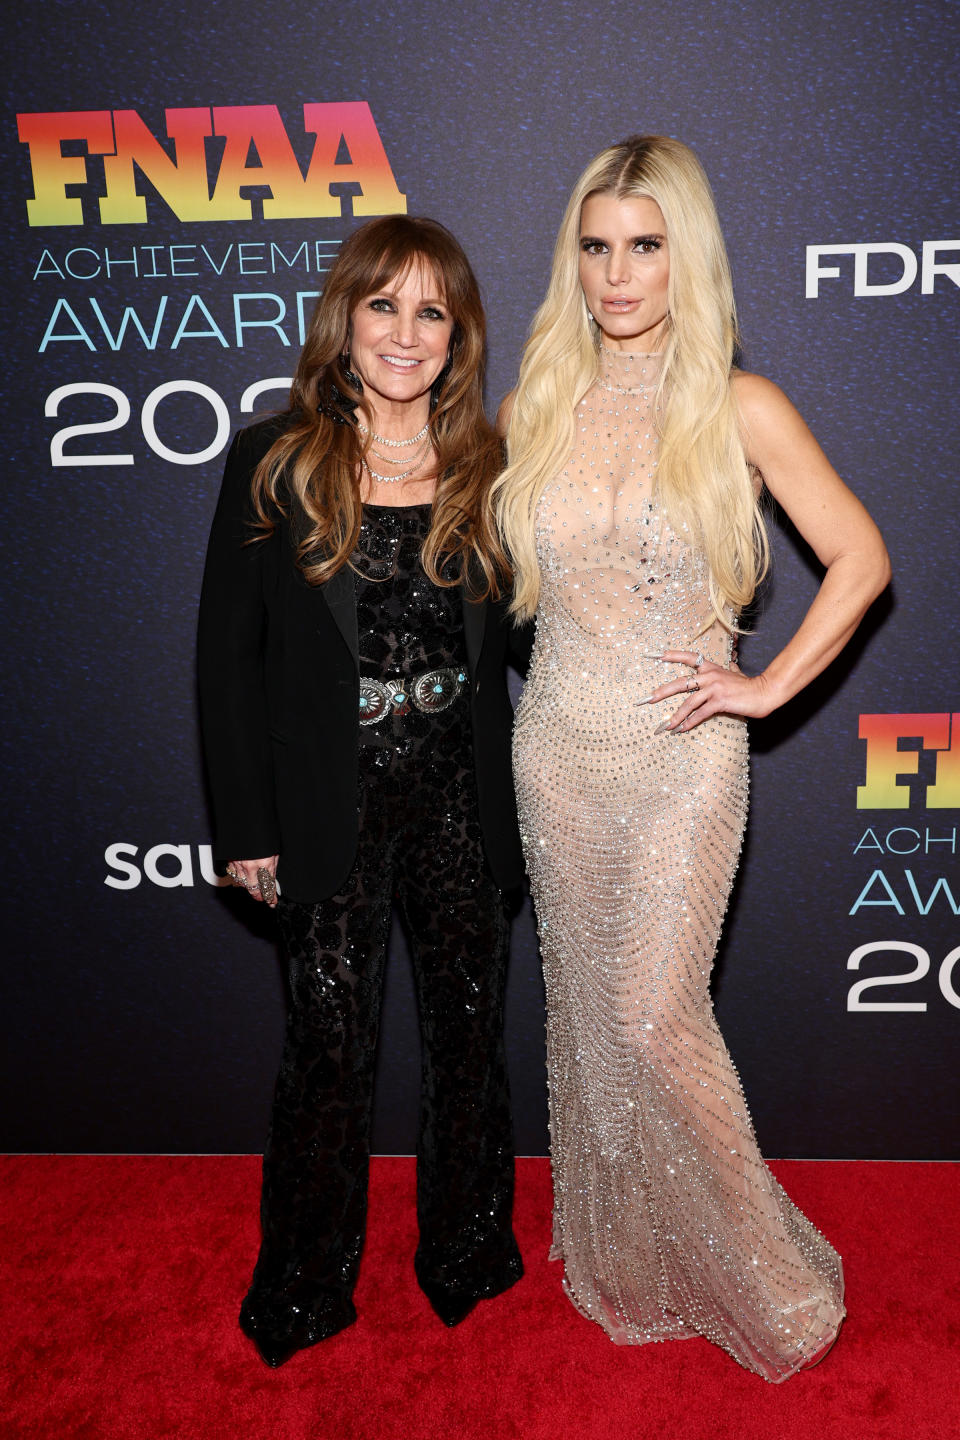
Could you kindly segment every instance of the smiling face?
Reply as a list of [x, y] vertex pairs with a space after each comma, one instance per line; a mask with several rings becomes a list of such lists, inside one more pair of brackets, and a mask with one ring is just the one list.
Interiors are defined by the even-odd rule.
[[601, 330], [604, 344], [613, 350], [654, 351], [662, 347], [665, 336], [670, 266], [666, 227], [661, 209], [653, 199], [643, 196], [620, 199], [608, 193], [590, 194], [581, 208], [579, 276], [587, 306]]
[[[349, 345], [352, 367], [360, 379], [375, 416], [375, 429], [392, 419], [408, 424], [413, 418], [422, 425], [429, 411], [429, 390], [448, 358], [454, 324], [437, 279], [429, 265], [415, 264], [360, 301], [351, 315]], [[413, 407], [416, 416], [411, 416], [408, 407]]]

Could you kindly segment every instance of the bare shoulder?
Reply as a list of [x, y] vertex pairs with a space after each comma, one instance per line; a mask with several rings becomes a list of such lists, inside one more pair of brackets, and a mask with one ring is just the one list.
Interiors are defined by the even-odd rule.
[[511, 419], [515, 402], [516, 390], [514, 389], [505, 396], [498, 409], [496, 420], [496, 429], [501, 438], [505, 438]]
[[734, 371], [730, 382], [739, 420], [741, 434], [748, 461], [760, 469], [769, 483], [769, 466], [792, 451], [805, 450], [816, 442], [800, 413], [779, 386], [762, 376], [746, 372]]
[[739, 413], [746, 422], [762, 422], [769, 419], [782, 419], [787, 415], [799, 416], [794, 406], [780, 387], [765, 377], [754, 373], [734, 369], [731, 374], [731, 387]]

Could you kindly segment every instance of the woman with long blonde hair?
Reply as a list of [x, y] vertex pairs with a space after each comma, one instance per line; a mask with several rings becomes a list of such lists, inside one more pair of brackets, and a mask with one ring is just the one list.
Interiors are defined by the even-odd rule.
[[[516, 717], [514, 760], [521, 828], [539, 926], [547, 993], [555, 1256], [563, 1259], [569, 1298], [621, 1344], [703, 1334], [767, 1380], [781, 1381], [826, 1354], [844, 1317], [841, 1259], [772, 1178], [758, 1151], [739, 1082], [713, 1017], [709, 977], [740, 850], [747, 805], [746, 717], [766, 715], [799, 691], [836, 656], [890, 576], [885, 547], [870, 517], [841, 481], [788, 399], [768, 381], [733, 368], [737, 331], [729, 267], [708, 181], [692, 150], [674, 139], [638, 136], [600, 152], [577, 181], [561, 225], [547, 295], [533, 322], [516, 390], [504, 405], [509, 465], [495, 484], [495, 510], [515, 575], [514, 614], [538, 622], [531, 672]], [[759, 495], [767, 488], [826, 568], [820, 590], [791, 640], [759, 675], [746, 677], [735, 664], [736, 629], [768, 562]]]
[[514, 1158], [501, 1024], [508, 931], [505, 898], [523, 879], [510, 770], [510, 705], [503, 664], [508, 633], [498, 596], [508, 570], [491, 521], [488, 491], [501, 463], [501, 446], [483, 411], [484, 316], [476, 280], [458, 241], [437, 221], [397, 215], [370, 221], [346, 239], [315, 309], [285, 412], [240, 432], [231, 448], [210, 539], [201, 602], [199, 649], [201, 710], [219, 862], [255, 903], [275, 907], [290, 987], [287, 1031], [263, 1168], [261, 1251], [239, 1320], [266, 1362], [275, 1366], [349, 1325], [365, 1223], [373, 1077], [387, 944], [394, 898], [407, 924], [423, 1041], [416, 1275], [435, 1313], [449, 1326], [518, 1279], [522, 1268], [511, 1225]]

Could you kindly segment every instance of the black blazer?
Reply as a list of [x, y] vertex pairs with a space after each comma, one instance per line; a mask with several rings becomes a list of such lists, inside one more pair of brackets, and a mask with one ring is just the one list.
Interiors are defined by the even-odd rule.
[[[354, 573], [347, 565], [322, 586], [309, 586], [296, 566], [289, 522], [281, 518], [270, 538], [250, 543], [250, 493], [253, 470], [289, 421], [284, 415], [241, 430], [232, 443], [210, 537], [201, 595], [198, 643], [201, 720], [214, 817], [216, 863], [279, 854], [278, 880], [284, 895], [312, 903], [336, 893], [352, 868], [358, 841], [359, 670]], [[511, 629], [503, 603], [472, 602], [462, 595], [481, 828], [490, 869], [502, 890], [519, 886], [523, 872], [510, 762], [512, 711], [505, 678], [505, 652]]]

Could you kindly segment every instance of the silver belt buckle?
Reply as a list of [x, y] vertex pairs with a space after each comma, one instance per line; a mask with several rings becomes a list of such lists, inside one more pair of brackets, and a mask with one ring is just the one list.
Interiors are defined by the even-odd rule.
[[411, 705], [423, 714], [437, 714], [447, 709], [456, 699], [466, 685], [468, 677], [465, 667], [447, 667], [431, 670], [408, 680], [394, 679], [384, 681], [361, 676], [359, 691], [359, 723], [365, 726], [379, 723], [387, 713], [404, 716], [410, 713]]

